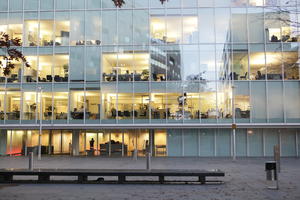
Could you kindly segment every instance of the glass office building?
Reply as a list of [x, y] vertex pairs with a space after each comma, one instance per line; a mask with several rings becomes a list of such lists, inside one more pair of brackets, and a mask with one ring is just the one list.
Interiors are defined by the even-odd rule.
[[[232, 156], [234, 149], [232, 124], [237, 124], [236, 135], [236, 156], [272, 156], [274, 145], [280, 144], [282, 156], [299, 156], [300, 144], [300, 71], [299, 46], [300, 0], [170, 0], [162, 5], [159, 0], [125, 0], [126, 4], [121, 8], [116, 8], [111, 0], [0, 0], [0, 30], [22, 40], [21, 50], [31, 65], [28, 69], [22, 62], [17, 62], [10, 75], [4, 76], [1, 70], [0, 83], [0, 155], [23, 155], [30, 151], [34, 151], [41, 143], [41, 154], [65, 154], [82, 155], [90, 152], [90, 139], [94, 139], [94, 154], [100, 156], [131, 156], [136, 149], [139, 155], [144, 156], [148, 146], [154, 156]], [[0, 60], [6, 54], [1, 51]], [[42, 134], [38, 133], [41, 126]]]

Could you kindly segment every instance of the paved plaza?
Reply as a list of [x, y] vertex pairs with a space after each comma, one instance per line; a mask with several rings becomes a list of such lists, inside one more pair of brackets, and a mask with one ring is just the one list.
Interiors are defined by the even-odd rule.
[[[282, 158], [280, 178], [280, 191], [266, 189], [264, 165], [265, 161], [270, 160], [265, 158], [242, 158], [234, 162], [228, 158], [152, 158], [152, 168], [159, 169], [219, 169], [225, 171], [226, 175], [223, 179], [225, 183], [221, 185], [185, 185], [171, 184], [161, 185], [157, 184], [153, 185], [145, 184], [126, 184], [122, 185], [110, 184], [32, 184], [0, 184], [0, 200], [56, 200], [83, 199], [96, 200], [100, 199], [107, 200], [113, 199], [120, 200], [144, 200], [148, 199], [163, 200], [245, 200], [261, 199], [295, 200], [300, 200], [300, 159], [292, 158]], [[146, 167], [145, 158], [140, 158], [136, 161], [131, 158], [112, 158], [90, 157], [43, 157], [41, 161], [35, 161], [35, 168], [53, 168], [76, 169], [80, 168], [89, 169], [142, 169]], [[24, 168], [28, 167], [28, 159], [24, 157], [0, 157], [0, 168]]]

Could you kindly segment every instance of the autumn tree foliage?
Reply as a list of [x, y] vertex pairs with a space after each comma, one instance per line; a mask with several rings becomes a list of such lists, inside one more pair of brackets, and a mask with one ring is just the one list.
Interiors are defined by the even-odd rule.
[[17, 38], [10, 38], [10, 37], [7, 33], [1, 32], [0, 33], [0, 48], [2, 51], [2, 58], [0, 61], [0, 68], [4, 69], [3, 70], [3, 74], [5, 75], [9, 75], [12, 69], [14, 69], [15, 66], [14, 61], [22, 61], [25, 65], [26, 67], [30, 67], [30, 66], [22, 52], [16, 48], [22, 46], [21, 39]]

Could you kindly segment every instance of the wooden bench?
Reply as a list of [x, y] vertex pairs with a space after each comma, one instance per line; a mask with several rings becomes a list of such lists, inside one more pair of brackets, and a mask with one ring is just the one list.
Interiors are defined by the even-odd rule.
[[[60, 181], [55, 180], [51, 180], [51, 177], [56, 176], [65, 177], [69, 177], [69, 179], [59, 179], [64, 182], [83, 183], [120, 183], [118, 184], [127, 183], [147, 183], [147, 182], [164, 184], [162, 183], [171, 183], [180, 182], [189, 183], [194, 182], [202, 184], [211, 183], [223, 183], [223, 181], [217, 180], [207, 180], [206, 177], [224, 177], [225, 173], [219, 170], [214, 170], [210, 171], [204, 170], [182, 170], [172, 169], [168, 170], [156, 169], [151, 170], [133, 169], [66, 169], [36, 169], [32, 171], [25, 169], [0, 169], [0, 183], [15, 183], [19, 182], [24, 183], [56, 183]], [[148, 180], [144, 179], [131, 181], [126, 179], [128, 177], [156, 177], [159, 179], [153, 180]], [[17, 179], [16, 175], [17, 176], [33, 176], [39, 178], [36, 180], [27, 180]], [[102, 177], [117, 177], [117, 181], [107, 181]], [[166, 177], [181, 177], [181, 180], [166, 180]], [[99, 181], [89, 181], [88, 177], [101, 177], [97, 179]], [[77, 181], [69, 181], [71, 175], [77, 177]], [[191, 177], [197, 177], [197, 180], [191, 180], [190, 176]]]

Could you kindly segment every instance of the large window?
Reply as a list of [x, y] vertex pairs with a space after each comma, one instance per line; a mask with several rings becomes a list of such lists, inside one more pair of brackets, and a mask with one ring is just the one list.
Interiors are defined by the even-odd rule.
[[25, 120], [34, 120], [36, 115], [37, 107], [36, 100], [37, 102], [37, 97], [36, 92], [24, 92], [23, 95], [23, 115], [22, 119]]
[[149, 54], [146, 52], [141, 53], [135, 52], [126, 52], [122, 53], [103, 53], [102, 55], [103, 77], [103, 81], [139, 81], [148, 81], [149, 79]]
[[55, 30], [55, 45], [60, 46], [60, 45], [64, 46], [69, 45], [70, 26], [70, 22], [68, 13], [64, 12], [56, 12]]
[[21, 104], [20, 106], [21, 98], [21, 93], [16, 91], [8, 91], [6, 95], [6, 103], [5, 108], [6, 106], [6, 120], [19, 120], [20, 118], [20, 114]]
[[[166, 16], [168, 17], [160, 16], [152, 16], [151, 19], [151, 33], [152, 43], [191, 43], [198, 40], [198, 20], [196, 16], [186, 16], [182, 17], [176, 16]], [[184, 32], [182, 32], [182, 27], [184, 27]]]
[[54, 92], [53, 95], [53, 105], [54, 119], [52, 120], [67, 120], [68, 102], [68, 92]]

